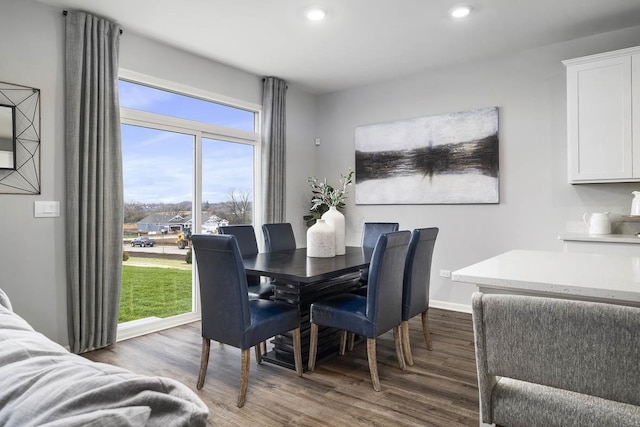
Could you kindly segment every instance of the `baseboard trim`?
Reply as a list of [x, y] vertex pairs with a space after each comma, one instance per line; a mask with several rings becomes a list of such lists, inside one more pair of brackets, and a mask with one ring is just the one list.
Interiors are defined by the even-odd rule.
[[429, 305], [430, 307], [442, 309], [447, 310], [467, 313], [472, 314], [471, 305], [468, 305], [443, 301], [434, 300], [430, 300]]

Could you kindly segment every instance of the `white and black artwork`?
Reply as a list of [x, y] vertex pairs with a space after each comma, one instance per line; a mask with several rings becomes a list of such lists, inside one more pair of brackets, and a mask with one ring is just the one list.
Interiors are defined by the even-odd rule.
[[355, 151], [356, 176], [355, 204], [454, 204], [499, 203], [499, 162], [498, 107], [486, 108], [380, 124], [360, 126], [355, 129]]

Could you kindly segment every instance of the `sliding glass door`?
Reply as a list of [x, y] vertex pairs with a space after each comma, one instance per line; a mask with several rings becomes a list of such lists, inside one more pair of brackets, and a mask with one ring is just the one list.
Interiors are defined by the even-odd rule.
[[221, 224], [254, 224], [254, 214], [260, 201], [255, 189], [259, 187], [260, 165], [260, 139], [257, 128], [259, 109], [240, 108], [129, 81], [120, 80], [124, 195], [123, 266], [119, 338], [137, 335], [199, 318], [196, 276], [193, 267], [190, 237], [194, 233], [217, 233]]

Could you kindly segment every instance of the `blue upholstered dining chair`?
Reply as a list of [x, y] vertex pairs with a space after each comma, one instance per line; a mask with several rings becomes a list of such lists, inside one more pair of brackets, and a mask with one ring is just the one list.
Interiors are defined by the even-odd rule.
[[270, 223], [266, 224], [263, 224], [262, 228], [264, 236], [265, 246], [265, 252], [274, 252], [286, 250], [292, 250], [297, 248], [295, 238], [292, 227], [290, 223]]
[[[375, 246], [378, 239], [381, 234], [385, 233], [398, 231], [399, 227], [399, 223], [393, 222], [365, 222], [363, 228], [361, 242], [361, 247], [364, 249], [372, 250]], [[369, 268], [360, 269], [359, 276], [360, 274], [360, 287], [353, 292], [365, 296], [367, 292], [368, 274]], [[353, 342], [350, 342], [350, 351], [353, 346]]]
[[[217, 230], [222, 234], [235, 236], [242, 256], [254, 255], [259, 253], [254, 227], [251, 225], [230, 225], [226, 226], [219, 226]], [[255, 298], [270, 299], [273, 294], [273, 285], [267, 280], [261, 280], [260, 276], [252, 275], [247, 275], [248, 291], [250, 297]]]
[[398, 362], [402, 370], [406, 369], [401, 342], [400, 326], [402, 321], [402, 300], [404, 268], [410, 235], [408, 230], [382, 234], [378, 240], [371, 257], [368, 292], [366, 297], [352, 293], [340, 294], [312, 304], [310, 308], [310, 320], [311, 324], [310, 335], [309, 370], [313, 371], [315, 367], [319, 325], [342, 329], [340, 353], [344, 355], [347, 331], [366, 337], [369, 367], [374, 390], [381, 391], [377, 367], [376, 346], [376, 338], [387, 331], [393, 329]]
[[246, 275], [236, 237], [232, 235], [202, 235], [198, 234], [191, 237], [196, 258], [200, 286], [202, 337], [201, 365], [196, 389], [203, 388], [208, 365], [211, 339], [212, 340], [242, 349], [241, 364], [241, 380], [237, 406], [244, 406], [248, 383], [251, 347], [256, 346], [256, 356], [259, 360], [257, 346], [273, 336], [293, 331], [294, 360], [297, 373], [302, 376], [302, 364], [300, 334], [300, 314], [297, 307], [286, 303], [259, 299], [249, 300]]
[[[363, 228], [361, 246], [365, 249], [373, 249], [375, 246], [378, 239], [381, 234], [385, 233], [398, 231], [399, 227], [399, 223], [395, 222], [365, 222]], [[363, 286], [366, 286], [368, 278], [368, 269], [361, 269], [360, 275]]]
[[432, 258], [435, 244], [439, 229], [434, 227], [430, 228], [413, 229], [409, 244], [405, 266], [402, 309], [402, 332], [403, 352], [408, 365], [413, 366], [413, 362], [409, 338], [409, 320], [418, 314], [422, 314], [422, 324], [425, 343], [428, 350], [432, 348], [428, 319], [430, 281]]

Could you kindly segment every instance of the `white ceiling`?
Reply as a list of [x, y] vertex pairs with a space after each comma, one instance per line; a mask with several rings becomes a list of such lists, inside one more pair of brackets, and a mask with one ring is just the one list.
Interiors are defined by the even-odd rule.
[[[43, 3], [70, 10], [83, 10], [118, 22], [126, 33], [131, 31], [176, 47], [256, 74], [277, 76], [317, 94], [330, 92], [413, 74], [420, 71], [463, 63], [636, 25], [640, 22], [640, 0], [322, 0], [37, 0]], [[449, 18], [447, 11], [460, 2], [474, 7], [473, 14], [463, 21]], [[305, 21], [304, 10], [316, 4], [328, 11], [327, 19], [321, 23]]]

